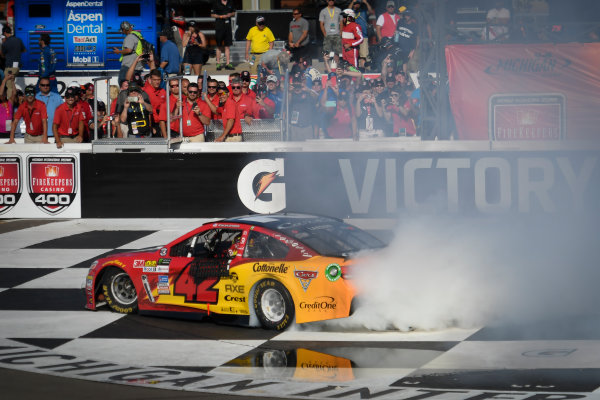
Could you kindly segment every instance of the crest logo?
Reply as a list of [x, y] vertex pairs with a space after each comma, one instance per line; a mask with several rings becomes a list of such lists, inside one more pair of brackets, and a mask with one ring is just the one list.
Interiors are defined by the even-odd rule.
[[312, 280], [318, 276], [318, 271], [298, 270], [294, 270], [294, 276], [299, 279], [301, 285], [305, 292], [306, 292]]
[[39, 157], [28, 157], [28, 188], [29, 194], [34, 204], [40, 209], [48, 214], [53, 215], [59, 214], [72, 204], [77, 194], [76, 158], [72, 156], [50, 157]]

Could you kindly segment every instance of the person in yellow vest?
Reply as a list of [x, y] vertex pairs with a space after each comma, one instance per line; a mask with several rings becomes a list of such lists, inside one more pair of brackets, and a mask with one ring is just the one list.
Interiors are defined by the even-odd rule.
[[[136, 62], [138, 56], [142, 54], [142, 34], [133, 30], [133, 25], [126, 21], [123, 21], [120, 26], [122, 32], [125, 36], [121, 50], [115, 47], [113, 49], [113, 53], [121, 55], [120, 59], [121, 63], [118, 79], [119, 85], [125, 80], [127, 72], [132, 64]], [[138, 62], [135, 68], [136, 71], [142, 71], [143, 67], [142, 63]]]
[[251, 74], [256, 74], [258, 65], [260, 65], [260, 58], [264, 53], [273, 48], [275, 38], [272, 32], [265, 24], [265, 19], [262, 15], [256, 18], [256, 25], [250, 29], [246, 37], [246, 46], [245, 53], [246, 59], [250, 62], [251, 66], [250, 70]]

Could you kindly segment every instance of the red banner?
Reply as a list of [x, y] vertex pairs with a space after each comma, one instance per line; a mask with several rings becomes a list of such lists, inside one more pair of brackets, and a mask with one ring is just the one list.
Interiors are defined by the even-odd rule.
[[467, 140], [549, 140], [598, 138], [600, 132], [600, 43], [569, 43], [565, 44], [509, 44], [487, 45], [451, 45], [446, 47], [446, 57], [449, 79], [449, 96], [459, 138]]

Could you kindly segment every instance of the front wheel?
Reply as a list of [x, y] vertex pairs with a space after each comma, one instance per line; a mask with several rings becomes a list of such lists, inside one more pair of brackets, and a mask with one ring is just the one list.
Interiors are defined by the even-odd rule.
[[112, 310], [120, 313], [129, 314], [137, 312], [138, 308], [136, 288], [128, 274], [122, 270], [111, 266], [105, 273], [102, 282], [102, 287], [103, 293], [109, 306]]
[[294, 303], [290, 294], [286, 288], [278, 281], [271, 279], [265, 279], [258, 283], [254, 292], [253, 305], [257, 316], [264, 329], [283, 331], [293, 322], [295, 313]]

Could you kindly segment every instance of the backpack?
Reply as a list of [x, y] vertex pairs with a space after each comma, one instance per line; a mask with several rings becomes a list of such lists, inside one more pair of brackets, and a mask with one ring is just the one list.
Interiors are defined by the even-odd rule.
[[147, 54], [154, 53], [154, 45], [146, 40], [147, 39], [144, 39], [140, 32], [136, 31], [132, 31], [132, 35], [133, 34], [137, 37], [140, 42], [141, 46], [140, 45], [136, 46], [136, 51], [135, 51], [137, 55]]

